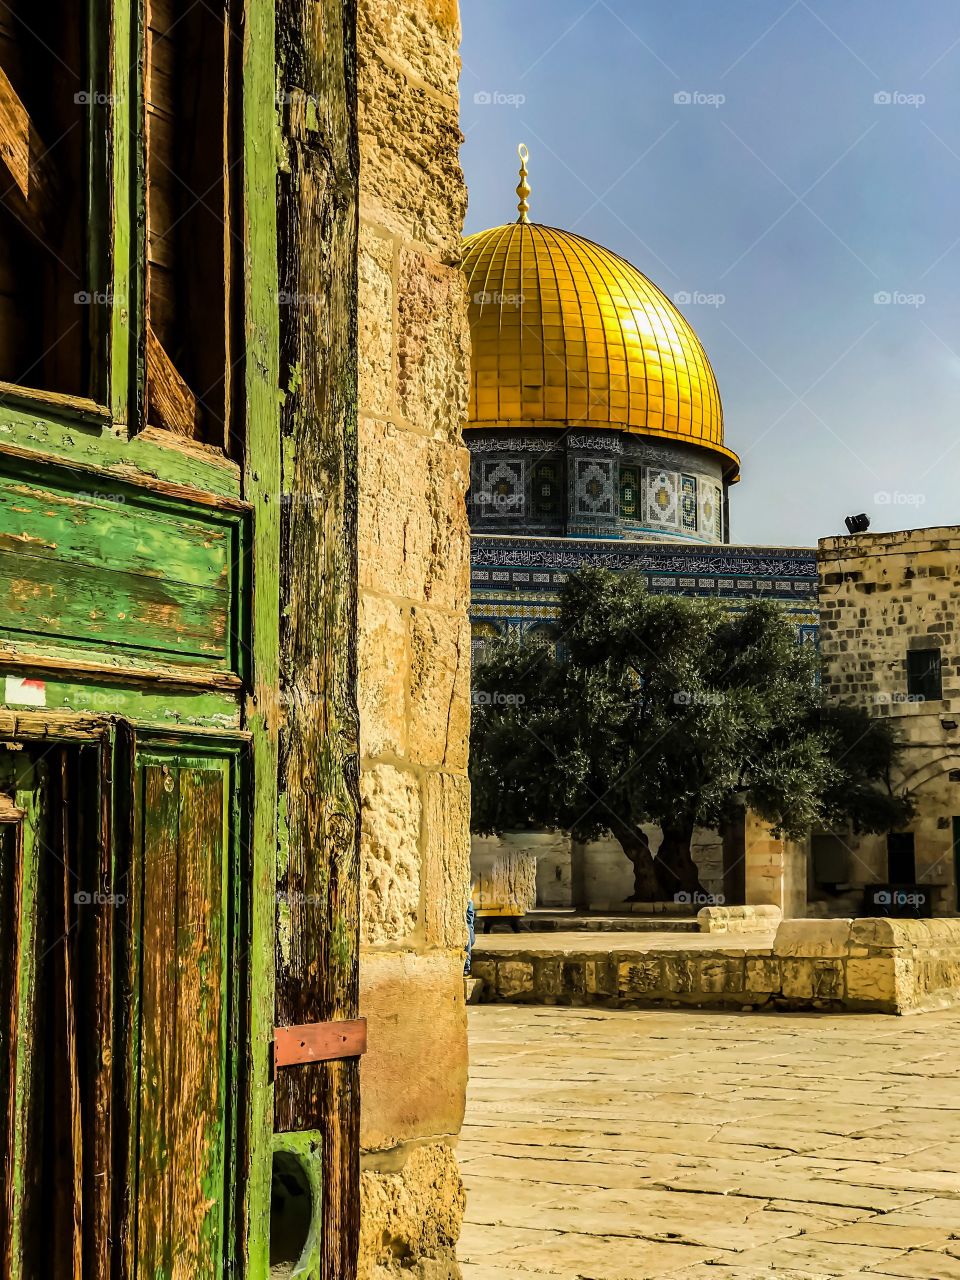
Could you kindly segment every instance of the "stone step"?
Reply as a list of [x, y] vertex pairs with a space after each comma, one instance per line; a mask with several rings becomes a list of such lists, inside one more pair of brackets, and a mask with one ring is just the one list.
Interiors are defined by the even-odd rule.
[[553, 913], [538, 911], [526, 914], [520, 925], [522, 931], [535, 933], [546, 932], [592, 931], [603, 932], [698, 932], [698, 923], [695, 916], [685, 917], [658, 915], [641, 915], [630, 912], [621, 915], [563, 912]]

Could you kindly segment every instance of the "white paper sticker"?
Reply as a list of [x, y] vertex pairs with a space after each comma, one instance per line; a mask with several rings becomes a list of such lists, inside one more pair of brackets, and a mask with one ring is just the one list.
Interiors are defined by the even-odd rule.
[[45, 681], [8, 675], [5, 679], [5, 703], [37, 707], [46, 707], [46, 690]]

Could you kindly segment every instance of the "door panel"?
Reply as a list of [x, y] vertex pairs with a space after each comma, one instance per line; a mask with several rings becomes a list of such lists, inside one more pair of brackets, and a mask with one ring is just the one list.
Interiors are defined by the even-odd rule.
[[139, 869], [140, 1026], [137, 1069], [138, 1148], [136, 1155], [136, 1275], [141, 1280], [220, 1280], [225, 1270], [230, 1174], [228, 1163], [230, 1121], [228, 1051], [232, 1010], [227, 978], [233, 929], [230, 820], [232, 775], [230, 760], [144, 754], [138, 758], [136, 823]]

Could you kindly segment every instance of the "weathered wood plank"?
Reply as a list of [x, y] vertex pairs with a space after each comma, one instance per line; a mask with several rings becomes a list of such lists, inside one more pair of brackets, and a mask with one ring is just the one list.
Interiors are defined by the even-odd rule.
[[[0, 1275], [12, 1275], [14, 1238], [13, 1225], [15, 1186], [15, 1146], [16, 1088], [19, 1012], [19, 986], [21, 935], [23, 809], [14, 804], [10, 797], [4, 794], [0, 808]], [[0, 785], [12, 785], [12, 778], [0, 776]]]
[[215, 586], [227, 582], [231, 564], [233, 529], [230, 524], [192, 518], [186, 513], [163, 512], [136, 504], [135, 495], [115, 494], [100, 490], [71, 491], [0, 475], [0, 550], [33, 557], [54, 557], [98, 569], [131, 573], [196, 586]]
[[224, 1253], [225, 1044], [226, 1014], [224, 985], [226, 939], [224, 865], [225, 786], [222, 769], [193, 767], [171, 760], [169, 764], [149, 763], [143, 769], [147, 823], [144, 830], [143, 859], [142, 977], [137, 1255], [140, 1276], [189, 1276], [193, 1280], [222, 1280]]
[[179, 372], [155, 333], [152, 324], [147, 324], [147, 395], [151, 420], [155, 412], [157, 423], [181, 436], [192, 438], [197, 434], [200, 426], [200, 416], [196, 397]]
[[27, 110], [2, 67], [0, 67], [0, 155], [15, 185], [5, 191], [4, 198], [16, 215], [24, 219], [42, 239], [49, 234], [57, 203], [58, 182], [56, 169], [49, 157], [47, 150]]
[[[280, 0], [277, 13], [278, 82], [283, 98], [285, 157], [279, 192], [280, 289], [298, 302], [281, 310], [283, 489], [292, 499], [284, 505], [281, 559], [281, 685], [287, 718], [281, 734], [280, 785], [287, 823], [282, 842], [287, 859], [278, 884], [284, 913], [278, 930], [277, 1025], [356, 1018], [358, 991], [359, 875], [359, 805], [356, 691], [356, 430], [357, 182], [355, 0]], [[356, 1059], [308, 1065], [279, 1074], [276, 1084], [276, 1116], [279, 1129], [319, 1129], [323, 1141], [322, 1280], [348, 1280], [356, 1274], [359, 1218], [359, 1073]]]
[[197, 587], [130, 574], [115, 573], [66, 561], [39, 559], [0, 551], [0, 588], [6, 605], [0, 621], [4, 635], [14, 638], [28, 633], [42, 637], [72, 640], [97, 649], [130, 647], [156, 653], [159, 658], [190, 661], [208, 660], [227, 666], [230, 648], [228, 635], [229, 595], [225, 588]]
[[235, 260], [242, 282], [243, 395], [238, 396], [244, 432], [244, 494], [257, 508], [251, 552], [250, 599], [253, 650], [252, 683], [244, 707], [244, 723], [251, 732], [254, 782], [249, 798], [247, 874], [250, 941], [247, 974], [249, 1013], [243, 1074], [247, 1084], [239, 1150], [241, 1246], [249, 1277], [269, 1273], [274, 1112], [274, 1092], [270, 1067], [270, 1047], [275, 1018], [275, 931], [278, 811], [280, 556], [279, 310], [277, 303], [277, 131], [274, 5], [245, 0], [241, 28], [242, 194], [238, 209], [245, 252]]
[[62, 936], [60, 940], [62, 989], [64, 1066], [66, 1070], [66, 1100], [69, 1116], [62, 1117], [69, 1144], [69, 1153], [66, 1158], [70, 1177], [58, 1181], [56, 1192], [66, 1200], [64, 1215], [70, 1268], [73, 1280], [83, 1280], [83, 1208], [84, 1204], [83, 1145], [78, 1048], [77, 985], [76, 977], [74, 923], [71, 908], [74, 890], [73, 880], [77, 878], [76, 858], [70, 825], [71, 794], [67, 750], [61, 747], [57, 763], [59, 790], [57, 799], [59, 835], [60, 880]]

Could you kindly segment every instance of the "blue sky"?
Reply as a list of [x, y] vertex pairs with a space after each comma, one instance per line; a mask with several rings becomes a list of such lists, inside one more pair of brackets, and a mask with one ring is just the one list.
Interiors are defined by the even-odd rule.
[[951, 0], [631, 0], [462, 0], [464, 166], [470, 192], [468, 232], [516, 218], [517, 142], [529, 144], [532, 219], [576, 231], [618, 251], [668, 293], [713, 298], [683, 306], [712, 359], [724, 401], [727, 443], [741, 454], [743, 479], [731, 494], [732, 536], [738, 542], [806, 544], [843, 530], [843, 516], [864, 510], [877, 530], [960, 523], [960, 5]]

